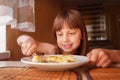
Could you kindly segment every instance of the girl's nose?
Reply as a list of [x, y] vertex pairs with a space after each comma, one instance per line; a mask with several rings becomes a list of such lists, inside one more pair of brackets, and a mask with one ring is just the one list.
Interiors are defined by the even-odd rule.
[[63, 38], [64, 43], [65, 42], [69, 41], [69, 36], [68, 35], [64, 35]]

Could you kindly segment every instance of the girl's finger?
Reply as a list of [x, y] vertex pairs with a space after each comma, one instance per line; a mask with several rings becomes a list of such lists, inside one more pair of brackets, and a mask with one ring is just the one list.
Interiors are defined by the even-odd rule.
[[29, 49], [27, 52], [27, 55], [31, 55], [36, 52], [36, 46], [34, 45], [30, 48]]
[[25, 55], [26, 55], [26, 46], [27, 45], [23, 44], [21, 46], [22, 53]]
[[97, 64], [97, 67], [102, 67], [103, 65], [108, 66], [110, 64], [107, 62], [110, 62], [110, 60], [108, 56], [106, 55], [104, 55], [104, 57], [99, 58], [99, 60]]
[[89, 60], [91, 59], [91, 55], [93, 54], [89, 53], [88, 52], [87, 56]]
[[92, 63], [97, 63], [98, 59], [98, 53], [94, 53], [94, 51], [91, 56], [91, 59], [90, 59]]
[[111, 60], [109, 60], [105, 62], [102, 66], [103, 67], [107, 67], [111, 64]]

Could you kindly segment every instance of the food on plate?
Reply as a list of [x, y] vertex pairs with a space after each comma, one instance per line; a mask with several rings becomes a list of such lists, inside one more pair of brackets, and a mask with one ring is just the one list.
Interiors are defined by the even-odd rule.
[[36, 55], [34, 57], [33, 55], [32, 61], [38, 62], [37, 61], [41, 62], [41, 60], [42, 60], [40, 56]]
[[75, 60], [74, 56], [70, 55], [48, 55], [50, 56], [47, 55], [43, 57], [44, 56], [35, 55], [34, 57], [33, 55], [32, 61], [39, 62], [43, 62], [50, 63], [48, 62], [59, 63], [63, 63], [74, 62]]

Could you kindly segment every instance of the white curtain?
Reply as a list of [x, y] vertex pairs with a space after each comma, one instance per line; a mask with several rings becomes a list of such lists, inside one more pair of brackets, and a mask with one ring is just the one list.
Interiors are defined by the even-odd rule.
[[0, 25], [11, 25], [11, 29], [19, 29], [20, 31], [31, 32], [35, 32], [35, 20], [34, 5], [34, 0], [0, 0]]

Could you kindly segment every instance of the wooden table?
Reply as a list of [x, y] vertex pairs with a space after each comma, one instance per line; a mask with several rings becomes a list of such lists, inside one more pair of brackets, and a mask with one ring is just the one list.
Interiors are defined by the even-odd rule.
[[23, 63], [19, 61], [0, 61], [0, 80], [77, 80], [77, 74], [73, 71], [70, 70], [66, 71], [44, 71], [34, 68], [32, 68]]
[[111, 65], [107, 68], [94, 68], [89, 70], [89, 74], [92, 78], [94, 80], [120, 80], [120, 63], [115, 63]]
[[55, 72], [41, 71], [37, 69], [33, 68], [15, 68], [11, 67], [13, 68], [0, 68], [0, 80], [77, 80], [77, 77], [75, 73], [71, 71], [67, 71]]
[[[90, 66], [86, 65], [81, 66], [75, 69], [66, 71], [56, 71], [58, 72], [52, 71], [53, 72], [49, 71], [42, 71], [35, 68], [31, 68], [29, 67], [25, 64], [19, 61], [0, 61], [0, 80], [116, 80], [120, 80], [120, 64], [118, 65], [113, 65], [109, 67], [111, 68], [94, 68]], [[114, 76], [114, 79], [113, 78]]]

